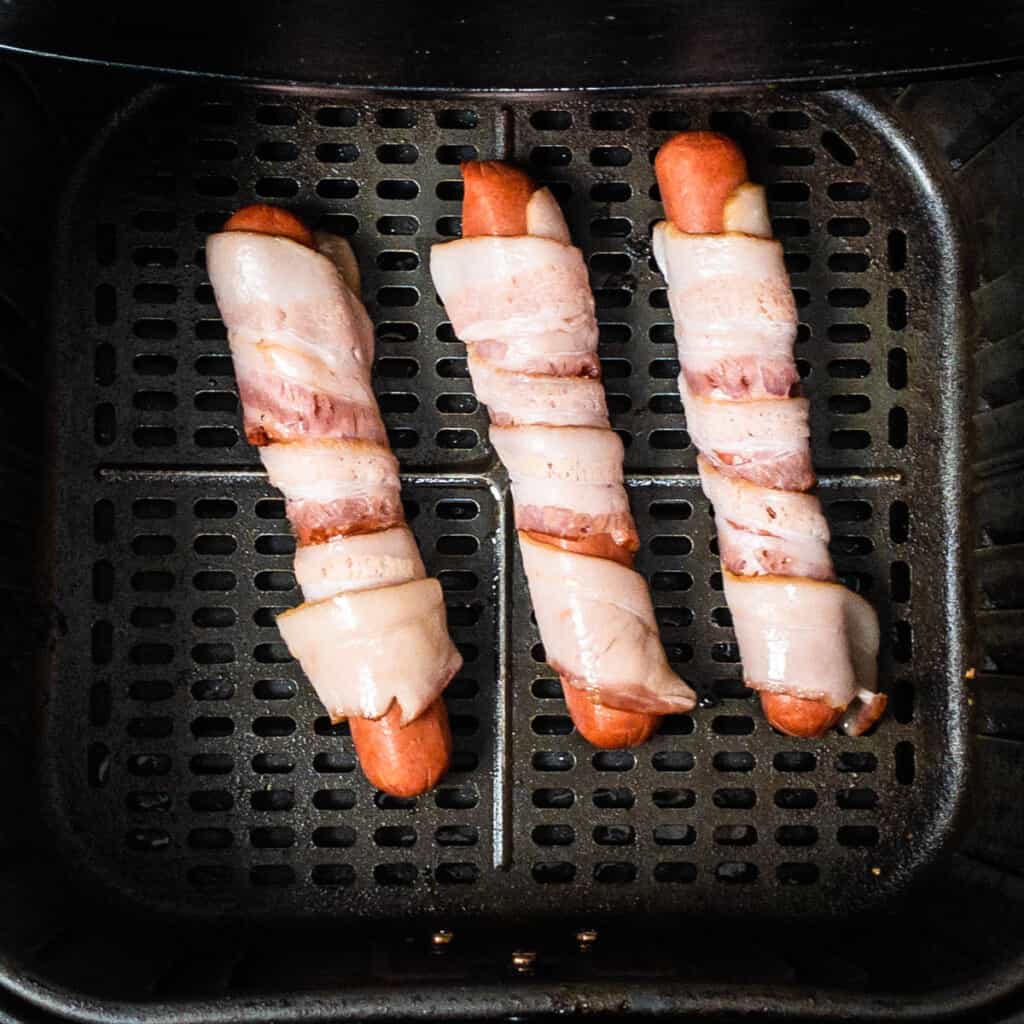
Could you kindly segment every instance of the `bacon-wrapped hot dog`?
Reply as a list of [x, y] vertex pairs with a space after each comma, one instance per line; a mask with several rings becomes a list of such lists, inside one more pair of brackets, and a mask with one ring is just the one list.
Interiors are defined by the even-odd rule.
[[564, 217], [549, 190], [539, 189], [525, 173], [499, 162], [463, 163], [465, 190], [462, 240], [433, 246], [430, 272], [457, 334], [466, 344], [473, 385], [491, 415], [491, 440], [511, 479], [520, 548], [547, 660], [560, 675], [567, 706], [581, 734], [597, 746], [611, 748], [640, 744], [651, 735], [661, 714], [692, 709], [695, 694], [670, 668], [659, 640], [649, 589], [631, 565], [639, 543], [623, 483], [623, 445], [609, 425], [597, 351], [597, 324], [586, 269], [580, 252], [572, 246]]
[[209, 274], [229, 336], [248, 439], [258, 447], [271, 482], [284, 493], [288, 517], [299, 542], [294, 569], [306, 603], [277, 617], [282, 637], [301, 664], [334, 722], [347, 719], [365, 775], [375, 786], [397, 796], [413, 796], [434, 786], [448, 768], [452, 740], [441, 693], [462, 662], [448, 634], [441, 587], [426, 575], [415, 541], [404, 521], [398, 471], [370, 383], [374, 330], [358, 297], [359, 268], [347, 243], [338, 237], [314, 235], [290, 213], [259, 204], [239, 211], [206, 243]]
[[792, 736], [819, 737], [839, 721], [851, 735], [866, 731], [883, 712], [887, 698], [875, 692], [879, 637], [876, 613], [863, 599], [837, 583], [828, 547], [829, 531], [817, 499], [806, 492], [816, 483], [810, 457], [807, 399], [800, 397], [793, 349], [798, 321], [780, 244], [773, 240], [763, 189], [748, 182], [745, 158], [731, 139], [708, 131], [678, 134], [661, 148], [654, 164], [668, 219], [654, 227], [654, 253], [668, 284], [681, 366], [679, 385], [704, 490], [714, 505], [724, 583], [748, 685], [760, 692], [765, 715], [774, 727]]

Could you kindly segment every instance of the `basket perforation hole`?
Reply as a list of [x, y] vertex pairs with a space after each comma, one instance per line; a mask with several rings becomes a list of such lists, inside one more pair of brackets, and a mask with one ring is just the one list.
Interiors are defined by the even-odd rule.
[[151, 852], [169, 848], [171, 843], [171, 836], [166, 830], [153, 828], [141, 828], [128, 831], [125, 836], [125, 844], [129, 849], [142, 852]]
[[877, 827], [868, 825], [848, 825], [839, 827], [836, 837], [839, 845], [849, 847], [868, 847], [877, 845], [879, 837], [879, 831]]
[[197, 194], [204, 197], [225, 198], [234, 196], [238, 191], [239, 185], [238, 181], [234, 176], [223, 174], [206, 174], [195, 177], [194, 187]]
[[458, 165], [464, 162], [476, 160], [480, 153], [475, 145], [467, 144], [446, 144], [438, 147], [435, 154], [436, 159], [439, 164], [449, 166]]
[[[838, 273], [859, 273], [867, 271], [870, 267], [871, 260], [867, 253], [849, 252], [847, 253], [835, 253], [829, 256], [828, 263], [829, 270]], [[834, 338], [831, 340], [843, 340]]]
[[836, 793], [836, 802], [840, 809], [847, 810], [870, 810], [876, 808], [879, 800], [877, 792], [869, 788], [855, 787], [849, 789], [841, 790]]
[[194, 625], [200, 628], [226, 628], [234, 625], [237, 620], [237, 614], [234, 608], [223, 606], [218, 607], [204, 607], [196, 609], [193, 613], [192, 620]]
[[327, 233], [346, 238], [353, 236], [359, 230], [359, 220], [351, 214], [333, 213], [327, 213], [320, 217], [316, 225], [317, 229]]
[[349, 864], [317, 864], [312, 868], [311, 877], [313, 884], [326, 887], [349, 887], [355, 882], [356, 875], [354, 867]]
[[820, 870], [816, 864], [804, 862], [785, 862], [778, 865], [776, 869], [776, 877], [781, 884], [790, 886], [797, 885], [810, 885], [816, 883], [820, 876]]
[[90, 742], [86, 751], [85, 775], [90, 786], [97, 789], [110, 781], [111, 773], [111, 751], [108, 745], [98, 742]]
[[448, 825], [437, 828], [434, 835], [435, 841], [441, 847], [471, 847], [477, 845], [479, 841], [479, 831], [477, 827], [472, 825]]
[[696, 793], [690, 789], [661, 788], [653, 790], [652, 801], [655, 806], [661, 809], [679, 809], [693, 807], [696, 801]]
[[652, 877], [659, 883], [678, 884], [688, 884], [694, 882], [698, 876], [697, 866], [690, 862], [665, 861], [656, 863]]
[[264, 104], [256, 108], [255, 117], [259, 124], [274, 126], [294, 126], [298, 120], [298, 114], [295, 108], [282, 104]]
[[316, 119], [319, 124], [326, 127], [355, 127], [358, 122], [358, 112], [352, 108], [338, 107], [324, 107], [317, 110]]
[[377, 195], [382, 199], [388, 200], [409, 201], [418, 197], [420, 190], [419, 184], [415, 180], [409, 179], [385, 179], [378, 182], [376, 188]]
[[653, 836], [655, 844], [661, 846], [680, 846], [691, 845], [696, 841], [697, 835], [696, 830], [693, 826], [685, 824], [661, 824], [654, 827]]
[[913, 684], [906, 680], [897, 680], [890, 693], [890, 704], [895, 720], [901, 724], [908, 724], [914, 720], [914, 702], [915, 696]]
[[802, 772], [813, 771], [817, 766], [817, 760], [816, 755], [808, 751], [783, 751], [775, 754], [773, 761], [773, 767], [779, 772]]
[[622, 861], [614, 862], [600, 862], [594, 865], [593, 876], [595, 881], [601, 884], [609, 884], [616, 885], [627, 884], [635, 881], [638, 875], [638, 869], [635, 863]]
[[161, 791], [133, 791], [128, 793], [125, 799], [126, 808], [133, 813], [145, 814], [156, 813], [165, 813], [170, 810], [173, 804], [171, 794]]
[[753, 754], [743, 751], [723, 752], [715, 753], [712, 763], [715, 770], [723, 772], [748, 772], [754, 769], [756, 762]]
[[673, 556], [680, 557], [689, 554], [692, 550], [693, 545], [690, 537], [683, 535], [660, 535], [652, 538], [649, 542], [649, 548], [652, 554], [660, 556]]
[[[348, 848], [356, 843], [356, 832], [353, 827], [346, 825], [334, 825], [315, 828], [312, 834], [312, 841], [314, 846], [320, 848]], [[412, 845], [415, 841], [415, 833], [413, 830], [412, 842], [378, 843], [378, 845], [391, 846], [401, 846]]]
[[[606, 810], [622, 810], [632, 808], [635, 803], [635, 794], [629, 787], [597, 787], [593, 793], [592, 800], [595, 807]], [[571, 802], [563, 806], [571, 806]], [[560, 792], [572, 792], [564, 790]]]
[[730, 809], [743, 810], [753, 808], [757, 801], [756, 791], [747, 787], [726, 787], [715, 790], [712, 797], [714, 805], [722, 809]]
[[605, 846], [623, 846], [634, 845], [636, 841], [636, 832], [633, 826], [618, 824], [597, 825], [593, 830], [592, 834], [595, 844]]
[[533, 828], [531, 838], [536, 845], [544, 847], [572, 845], [575, 841], [575, 831], [571, 826], [563, 824], [551, 824], [549, 825], [540, 825]]
[[756, 881], [758, 876], [758, 867], [753, 863], [728, 861], [719, 863], [715, 869], [715, 878], [727, 884], [750, 884]]
[[198, 739], [222, 738], [232, 735], [235, 730], [235, 724], [233, 719], [225, 716], [200, 716], [192, 721], [190, 728], [193, 735]]
[[353, 772], [356, 766], [356, 758], [350, 753], [339, 751], [321, 752], [314, 757], [313, 766], [315, 771], [322, 774], [339, 774]]
[[755, 727], [755, 720], [749, 716], [741, 716], [719, 715], [712, 720], [712, 730], [716, 735], [727, 736], [740, 736], [753, 734]]
[[778, 217], [772, 219], [772, 226], [775, 237], [781, 240], [792, 238], [807, 237], [810, 233], [810, 222], [806, 218], [790, 217]]
[[294, 143], [284, 140], [267, 140], [256, 144], [256, 159], [267, 162], [290, 162], [296, 159], [299, 152], [298, 148]]
[[471, 884], [479, 879], [480, 871], [479, 867], [471, 862], [443, 862], [436, 867], [435, 878], [440, 884], [449, 885]]
[[97, 345], [94, 354], [94, 374], [97, 385], [104, 387], [110, 386], [116, 380], [116, 349], [111, 345], [103, 343]]
[[894, 659], [899, 662], [909, 662], [913, 655], [913, 632], [911, 624], [905, 621], [897, 621], [892, 624], [891, 648]]
[[295, 763], [288, 755], [275, 753], [262, 753], [254, 756], [252, 760], [252, 768], [255, 773], [271, 775], [280, 774], [290, 774], [295, 768]]
[[350, 789], [320, 789], [313, 796], [313, 805], [317, 810], [334, 811], [348, 810], [356, 805], [356, 796], [354, 791]]
[[901, 289], [892, 289], [889, 293], [887, 303], [887, 323], [890, 328], [895, 331], [903, 330], [907, 325], [908, 321], [907, 300], [906, 292]]
[[890, 409], [888, 420], [888, 437], [890, 446], [898, 450], [903, 448], [908, 442], [908, 413], [902, 406], [896, 406]]
[[230, 700], [235, 694], [235, 684], [228, 679], [201, 679], [193, 683], [190, 691], [193, 698], [198, 701], [223, 701]]
[[570, 751], [536, 751], [532, 756], [531, 763], [534, 770], [544, 772], [562, 772], [572, 770], [575, 766], [575, 757]]
[[531, 685], [531, 691], [533, 695], [539, 699], [562, 699], [563, 695], [563, 691], [560, 681], [555, 678], [536, 678]]
[[538, 715], [530, 724], [530, 728], [539, 736], [567, 736], [573, 729], [572, 720], [566, 715]]
[[784, 810], [803, 810], [815, 808], [818, 801], [818, 795], [816, 791], [808, 788], [786, 787], [776, 790], [774, 797], [775, 805]]
[[907, 254], [907, 237], [904, 231], [897, 229], [891, 229], [887, 237], [887, 259], [889, 270], [895, 272], [901, 271], [906, 268]]
[[531, 872], [533, 879], [540, 884], [565, 884], [574, 880], [576, 873], [576, 866], [570, 862], [560, 861], [539, 861], [532, 865]]
[[713, 842], [718, 845], [735, 846], [747, 846], [756, 844], [758, 838], [756, 829], [752, 825], [738, 824], [716, 826], [713, 832]]
[[590, 234], [596, 238], [624, 238], [630, 235], [632, 228], [632, 223], [628, 218], [620, 217], [603, 217], [593, 219], [590, 223]]
[[814, 845], [818, 840], [818, 831], [815, 826], [802, 824], [782, 825], [776, 831], [775, 836], [776, 842], [782, 846], [795, 846], [802, 847]]
[[187, 840], [189, 848], [203, 850], [219, 850], [229, 848], [233, 842], [233, 835], [229, 829], [217, 827], [202, 827], [190, 830]]
[[130, 684], [128, 691], [130, 699], [145, 702], [155, 702], [170, 699], [174, 693], [174, 686], [169, 680], [137, 680]]
[[352, 143], [320, 143], [315, 150], [316, 160], [322, 163], [351, 163], [358, 159], [360, 154], [359, 147]]
[[404, 862], [377, 864], [374, 869], [374, 878], [377, 883], [385, 886], [408, 887], [414, 885], [417, 877], [417, 869], [415, 864]]
[[469, 130], [477, 127], [479, 123], [479, 116], [476, 111], [468, 109], [450, 108], [438, 111], [434, 117], [439, 128], [458, 130]]
[[282, 737], [292, 735], [296, 729], [296, 724], [294, 719], [288, 716], [280, 715], [269, 715], [255, 718], [252, 723], [252, 731], [257, 736], [265, 738]]
[[254, 865], [249, 872], [250, 883], [258, 887], [283, 887], [293, 884], [295, 880], [295, 871], [291, 866], [283, 864]]
[[690, 772], [693, 768], [696, 760], [692, 753], [685, 751], [659, 751], [652, 756], [652, 767], [658, 772]]
[[714, 111], [709, 118], [709, 125], [711, 130], [736, 137], [741, 137], [751, 129], [751, 116], [743, 111], [733, 111]]
[[384, 216], [377, 219], [376, 226], [377, 233], [383, 236], [410, 236], [416, 234], [419, 229], [419, 221], [417, 217], [406, 215], [402, 216], [396, 215], [394, 216]]
[[841, 344], [862, 343], [870, 340], [871, 334], [870, 328], [867, 324], [859, 323], [841, 323], [828, 326], [828, 336], [830, 341]]
[[417, 115], [415, 110], [411, 108], [385, 107], [378, 110], [376, 114], [376, 122], [380, 127], [388, 129], [407, 129], [415, 127], [417, 123]]
[[250, 844], [257, 849], [284, 849], [294, 846], [296, 841], [295, 830], [289, 826], [264, 826], [250, 829], [249, 836]]
[[351, 179], [333, 178], [320, 179], [316, 186], [316, 191], [319, 196], [329, 199], [352, 199], [359, 193], [359, 186], [357, 182]]
[[196, 754], [190, 759], [189, 766], [191, 773], [199, 775], [228, 775], [234, 770], [234, 760], [230, 755], [215, 753]]
[[860, 288], [836, 288], [828, 291], [828, 299], [829, 305], [835, 308], [844, 309], [862, 308], [868, 305], [870, 301], [870, 294], [867, 290]]
[[632, 770], [636, 763], [636, 758], [630, 751], [624, 750], [600, 751], [592, 755], [592, 765], [597, 771], [608, 772], [622, 772]]
[[261, 812], [281, 812], [291, 810], [295, 804], [295, 795], [293, 790], [287, 789], [265, 789], [251, 793], [250, 800], [252, 809]]

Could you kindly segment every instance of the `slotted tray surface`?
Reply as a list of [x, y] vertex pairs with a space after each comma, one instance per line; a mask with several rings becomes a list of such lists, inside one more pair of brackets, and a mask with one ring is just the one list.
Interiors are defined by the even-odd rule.
[[[213, 92], [178, 88], [152, 90], [111, 123], [67, 195], [56, 286], [57, 422], [55, 592], [68, 629], [52, 661], [46, 723], [47, 805], [78, 866], [135, 902], [184, 914], [227, 912], [301, 919], [405, 914], [502, 916], [681, 910], [790, 916], [844, 912], [890, 898], [934, 857], [952, 823], [962, 762], [955, 707], [960, 700], [957, 544], [959, 450], [942, 442], [957, 416], [956, 252], [946, 215], [912, 149], [854, 94], [693, 93], [645, 98], [380, 99], [221, 88]], [[282, 202], [320, 226], [352, 237], [379, 340], [375, 383], [404, 475], [409, 515], [429, 569], [444, 583], [451, 627], [467, 664], [447, 693], [456, 735], [455, 769], [436, 792], [409, 802], [381, 797], [361, 777], [345, 726], [332, 728], [273, 626], [274, 612], [297, 601], [284, 508], [243, 437], [229, 351], [203, 266], [203, 241], [236, 207], [256, 200]], [[710, 509], [699, 487], [675, 383], [677, 367], [664, 285], [650, 258], [649, 227], [661, 215], [650, 158], [674, 129], [714, 126], [740, 138], [768, 194], [801, 314], [797, 360], [812, 402], [813, 447], [840, 575], [878, 607], [883, 629], [880, 675], [892, 710], [871, 737], [798, 741], [772, 733], [745, 687], [721, 589]], [[675, 665], [703, 696], [693, 716], [671, 716], [653, 741], [632, 752], [596, 752], [576, 736], [539, 644], [513, 539], [506, 481], [487, 442], [486, 413], [473, 398], [464, 355], [428, 280], [429, 245], [459, 232], [459, 160], [476, 156], [516, 159], [554, 187], [593, 271], [609, 406], [626, 444], [630, 491], [664, 642]]]

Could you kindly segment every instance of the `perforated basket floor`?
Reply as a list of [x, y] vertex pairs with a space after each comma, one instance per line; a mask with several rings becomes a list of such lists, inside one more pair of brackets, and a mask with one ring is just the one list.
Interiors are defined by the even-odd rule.
[[[52, 659], [45, 724], [46, 805], [75, 866], [133, 902], [183, 915], [219, 913], [299, 919], [418, 914], [437, 918], [700, 911], [787, 916], [842, 913], [890, 899], [935, 857], [954, 822], [962, 755], [958, 525], [961, 512], [955, 236], [914, 149], [853, 94], [686, 94], [643, 99], [382, 100], [219, 89], [156, 89], [113, 121], [66, 197], [56, 281], [56, 595], [67, 629]], [[274, 612], [297, 601], [284, 508], [243, 437], [229, 351], [203, 266], [203, 240], [237, 206], [259, 199], [282, 202], [320, 226], [350, 236], [363, 267], [367, 303], [378, 328], [377, 391], [403, 468], [409, 516], [429, 568], [444, 584], [451, 628], [467, 663], [446, 694], [457, 739], [454, 769], [435, 793], [410, 802], [381, 797], [361, 777], [345, 727], [332, 728], [274, 628]], [[649, 227], [661, 215], [650, 158], [673, 129], [711, 126], [738, 136], [769, 193], [776, 233], [784, 242], [801, 319], [797, 358], [811, 400], [814, 456], [841, 577], [876, 604], [883, 626], [881, 677], [892, 710], [871, 737], [797, 741], [772, 733], [744, 685], [721, 588], [710, 509], [700, 491], [678, 396], [672, 332], [663, 283], [650, 258]], [[674, 665], [703, 695], [695, 714], [668, 718], [653, 742], [631, 752], [597, 753], [574, 733], [557, 684], [544, 664], [514, 543], [506, 483], [487, 442], [486, 413], [473, 398], [464, 355], [428, 280], [428, 246], [459, 231], [459, 160], [474, 156], [517, 159], [554, 187], [589, 261], [602, 324], [601, 353], [613, 422], [626, 441], [630, 491], [663, 636]]]

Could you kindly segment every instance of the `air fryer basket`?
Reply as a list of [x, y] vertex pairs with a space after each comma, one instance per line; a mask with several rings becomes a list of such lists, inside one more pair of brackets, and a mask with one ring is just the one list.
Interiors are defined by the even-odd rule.
[[[0, 986], [13, 1014], [169, 1019], [487, 1015], [631, 1011], [880, 1017], [1008, 1008], [1019, 977], [1022, 729], [1021, 300], [1015, 243], [1024, 233], [1018, 168], [1024, 80], [1013, 76], [859, 91], [681, 90], [650, 93], [423, 96], [152, 80], [129, 74], [34, 66], [3, 78], [3, 110], [31, 143], [4, 171], [5, 291], [5, 595], [12, 666], [0, 705], [0, 748], [13, 809], [0, 820]], [[465, 667], [446, 694], [457, 742], [453, 770], [435, 793], [407, 802], [376, 794], [360, 774], [345, 727], [332, 727], [276, 632], [273, 613], [297, 601], [284, 508], [242, 435], [231, 361], [203, 264], [203, 240], [240, 204], [279, 201], [321, 227], [352, 237], [379, 340], [375, 384], [402, 467], [407, 510], [430, 571], [440, 577]], [[880, 667], [892, 710], [870, 737], [798, 741], [773, 733], [744, 685], [720, 582], [710, 509], [700, 490], [675, 384], [676, 364], [664, 286], [650, 256], [650, 224], [661, 216], [651, 161], [658, 144], [682, 127], [714, 127], [740, 139], [767, 191], [801, 314], [797, 361], [811, 399], [814, 454], [840, 575], [878, 607], [884, 636]], [[593, 272], [609, 408], [626, 445], [630, 492], [666, 649], [703, 699], [693, 715], [669, 717], [652, 743], [631, 752], [594, 752], [574, 732], [537, 640], [511, 528], [510, 500], [457, 342], [428, 278], [430, 243], [459, 234], [459, 160], [475, 156], [515, 159], [555, 189]], [[32, 162], [32, 145], [65, 130], [67, 160]], [[42, 261], [40, 220], [50, 214], [53, 251]]]

